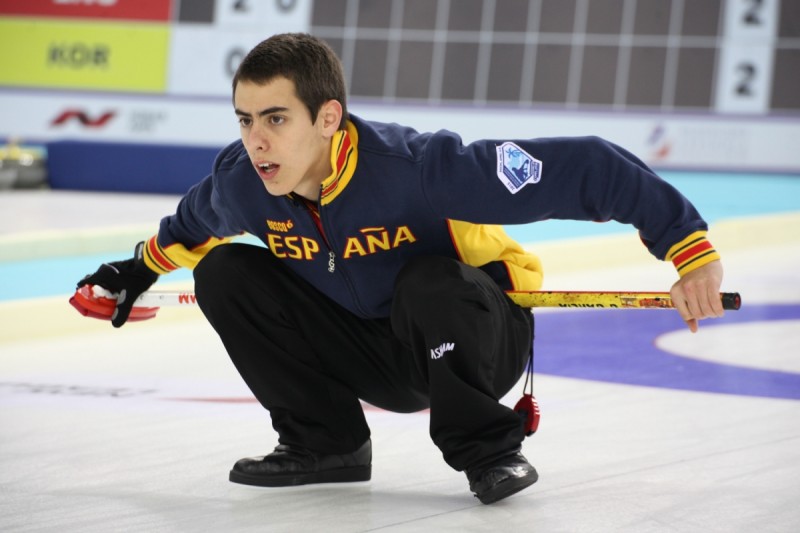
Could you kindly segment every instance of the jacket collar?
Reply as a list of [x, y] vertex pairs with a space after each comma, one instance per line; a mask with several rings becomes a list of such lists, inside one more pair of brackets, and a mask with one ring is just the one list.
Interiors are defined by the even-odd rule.
[[333, 170], [330, 176], [323, 181], [320, 199], [320, 204], [325, 205], [331, 203], [349, 183], [356, 169], [358, 153], [358, 133], [353, 123], [348, 119], [345, 129], [337, 131], [334, 135], [331, 145], [331, 166]]

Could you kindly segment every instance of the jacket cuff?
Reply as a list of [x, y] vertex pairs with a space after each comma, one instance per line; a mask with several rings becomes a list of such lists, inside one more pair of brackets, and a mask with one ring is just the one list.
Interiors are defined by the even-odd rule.
[[670, 248], [665, 259], [672, 262], [681, 277], [692, 271], [720, 258], [719, 254], [714, 248], [712, 244], [706, 239], [706, 231], [696, 231]]
[[157, 236], [154, 236], [145, 242], [143, 253], [143, 259], [146, 266], [158, 274], [165, 274], [177, 270], [180, 266], [168, 258], [166, 254], [157, 241]]

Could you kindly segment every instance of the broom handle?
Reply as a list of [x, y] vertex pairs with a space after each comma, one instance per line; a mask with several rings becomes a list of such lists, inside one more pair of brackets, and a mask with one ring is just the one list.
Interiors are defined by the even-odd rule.
[[[674, 303], [668, 292], [616, 292], [594, 291], [543, 291], [525, 292], [520, 291], [507, 293], [516, 304], [525, 307], [558, 307], [581, 308], [614, 308], [637, 309], [671, 309], [675, 307]], [[738, 310], [741, 306], [741, 298], [739, 293], [720, 293], [720, 297], [724, 310]]]
[[[516, 304], [522, 307], [610, 308], [641, 309], [670, 309], [675, 307], [669, 292], [615, 292], [593, 291], [514, 291], [506, 293]], [[134, 305], [146, 307], [155, 307], [181, 305], [196, 305], [196, 299], [193, 291], [160, 291], [154, 290], [142, 294]], [[719, 294], [725, 310], [738, 310], [742, 304], [740, 294], [727, 292]]]

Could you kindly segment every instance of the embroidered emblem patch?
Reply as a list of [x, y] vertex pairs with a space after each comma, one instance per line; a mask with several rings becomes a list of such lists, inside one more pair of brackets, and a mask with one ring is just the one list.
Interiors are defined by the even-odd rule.
[[537, 183], [541, 180], [542, 166], [542, 162], [536, 159], [512, 142], [506, 142], [496, 147], [497, 157], [497, 176], [510, 192], [514, 194], [520, 190], [524, 185]]

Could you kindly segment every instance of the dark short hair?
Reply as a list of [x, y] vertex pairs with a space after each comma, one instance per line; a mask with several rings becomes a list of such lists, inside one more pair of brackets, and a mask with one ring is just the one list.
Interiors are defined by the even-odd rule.
[[329, 45], [320, 39], [305, 33], [285, 33], [271, 36], [254, 47], [243, 59], [232, 80], [232, 89], [234, 97], [238, 83], [244, 81], [264, 85], [279, 76], [285, 77], [294, 83], [297, 96], [307, 106], [313, 124], [321, 107], [326, 101], [336, 100], [341, 103], [343, 111], [339, 129], [343, 129], [348, 116], [346, 104], [346, 90], [343, 70], [341, 62]]

